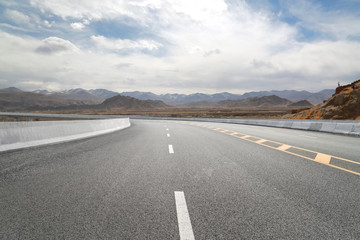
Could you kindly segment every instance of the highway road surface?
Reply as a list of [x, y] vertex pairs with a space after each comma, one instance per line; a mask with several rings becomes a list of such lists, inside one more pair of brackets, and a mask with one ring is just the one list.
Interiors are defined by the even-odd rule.
[[286, 129], [231, 124], [165, 121], [132, 120], [132, 126], [127, 129], [106, 135], [70, 142], [0, 153], [0, 239], [360, 239], [360, 138]]

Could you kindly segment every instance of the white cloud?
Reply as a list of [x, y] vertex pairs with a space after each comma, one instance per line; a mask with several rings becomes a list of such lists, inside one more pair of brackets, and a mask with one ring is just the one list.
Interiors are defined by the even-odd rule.
[[81, 30], [86, 27], [85, 26], [83, 23], [79, 22], [75, 22], [70, 24], [73, 29], [77, 30]]
[[103, 36], [91, 36], [91, 38], [96, 44], [99, 48], [104, 49], [117, 51], [115, 50], [150, 50], [150, 51], [154, 50], [158, 50], [160, 46], [162, 45], [152, 40], [139, 40], [135, 41], [127, 39], [109, 39]]
[[50, 23], [48, 20], [44, 20], [43, 22], [46, 27], [52, 27], [53, 23], [54, 23], [54, 21]]
[[23, 13], [16, 10], [6, 9], [4, 14], [5, 16], [6, 17], [13, 22], [19, 24], [28, 24], [30, 20], [29, 16], [28, 16]]
[[78, 52], [79, 50], [78, 48], [69, 41], [56, 37], [50, 37], [41, 41], [41, 45], [36, 48], [35, 52], [41, 54], [49, 55], [56, 54], [61, 54], [65, 52]]
[[5, 27], [3, 28], [9, 29], [16, 30], [24, 32], [29, 32], [29, 29], [16, 26], [9, 24], [4, 23], [0, 23], [0, 27]]
[[131, 67], [133, 64], [129, 63], [120, 63], [113, 66], [118, 69], [127, 68]]
[[[88, 89], [93, 88], [106, 88], [117, 91], [132, 90], [163, 92], [209, 92], [222, 91], [241, 92], [245, 90], [284, 89], [320, 89], [336, 85], [337, 81], [345, 82], [346, 78], [360, 72], [358, 68], [360, 61], [357, 57], [360, 53], [360, 44], [352, 42], [326, 42], [300, 45], [293, 49], [270, 56], [259, 53], [253, 54], [245, 49], [239, 50], [223, 46], [221, 53], [215, 56], [204, 58], [202, 53], [191, 55], [187, 53], [172, 55], [161, 58], [139, 53], [123, 56], [106, 52], [96, 52], [80, 51], [69, 41], [54, 37], [40, 41], [33, 38], [25, 39], [0, 32], [0, 85], [4, 87], [13, 85], [27, 89], [45, 88], [53, 90], [81, 87]], [[41, 55], [33, 50], [39, 51], [41, 45]], [[245, 54], [239, 54], [241, 50]]]
[[358, 16], [360, 16], [355, 13], [344, 12], [340, 10], [334, 11], [326, 11], [319, 5], [307, 0], [300, 0], [293, 2], [289, 6], [290, 13], [292, 14], [300, 20], [299, 25], [313, 31], [322, 33], [326, 34], [330, 34], [337, 39], [345, 39], [351, 36], [355, 36], [360, 37], [360, 20]]
[[221, 53], [221, 50], [217, 49], [213, 50], [212, 50], [204, 53], [203, 55], [204, 57], [208, 57], [213, 55], [217, 55]]
[[89, 25], [90, 23], [91, 22], [87, 19], [84, 19], [83, 22], [84, 25]]
[[291, 71], [301, 76], [308, 77], [311, 79], [328, 79], [341, 78], [341, 76], [345, 76], [350, 73], [359, 73], [360, 71], [355, 69], [360, 65], [360, 59], [356, 57], [360, 52], [360, 42], [340, 41], [335, 42], [327, 41], [323, 41], [321, 42], [303, 44], [300, 48], [285, 52], [282, 53], [272, 58], [273, 62], [280, 67], [281, 71]]
[[196, 21], [207, 21], [211, 20], [215, 16], [219, 16], [223, 14], [227, 9], [227, 5], [224, 1], [220, 0], [199, 0], [195, 1], [191, 0], [184, 0], [180, 1], [174, 0], [169, 0], [168, 2], [173, 8], [177, 13], [182, 13], [188, 16], [192, 19]]
[[[48, 0], [31, 0], [32, 5], [48, 13], [65, 18], [64, 30], [70, 23], [72, 28], [84, 31], [72, 39], [52, 37], [40, 41], [29, 37], [25, 39], [8, 34], [0, 34], [0, 82], [5, 78], [15, 82], [43, 82], [43, 88], [72, 88], [76, 87], [91, 88], [107, 88], [118, 91], [131, 90], [141, 90], [158, 92], [211, 92], [222, 91], [241, 92], [249, 90], [294, 89], [319, 90], [323, 88], [334, 87], [338, 81], [352, 81], [355, 74], [360, 74], [359, 43], [346, 40], [340, 37], [335, 41], [307, 42], [297, 42], [299, 28], [280, 21], [278, 16], [254, 11], [243, 1], [233, 2], [218, 0], [155, 1], [141, 0], [134, 1]], [[151, 37], [118, 38], [101, 35], [92, 28], [90, 22], [106, 18], [113, 24], [123, 24], [123, 16], [133, 19], [129, 28], [135, 26], [136, 31], [151, 32]], [[328, 23], [328, 30], [336, 26], [336, 19], [323, 18], [322, 12], [315, 8], [308, 18], [314, 17], [309, 24], [320, 19]], [[85, 27], [91, 37], [87, 39], [81, 38], [85, 31]], [[354, 30], [336, 30], [338, 35], [341, 31], [358, 32]], [[151, 55], [160, 52], [160, 56]]]
[[104, 18], [112, 18], [117, 17], [120, 15], [128, 16], [134, 15], [126, 8], [130, 5], [124, 0], [123, 1], [107, 0], [100, 1], [94, 0], [61, 0], [63, 1], [55, 0], [49, 0], [45, 1], [41, 0], [30, 0], [31, 5], [39, 8], [44, 12], [48, 11], [52, 13], [65, 19], [70, 18], [85, 19], [83, 18], [98, 20]]

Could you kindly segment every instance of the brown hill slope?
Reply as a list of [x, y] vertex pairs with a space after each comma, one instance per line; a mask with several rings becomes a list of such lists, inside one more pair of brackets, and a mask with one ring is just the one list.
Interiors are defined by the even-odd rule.
[[4, 90], [0, 90], [0, 111], [7, 111], [28, 110], [38, 108], [55, 107], [64, 106], [68, 106], [74, 104], [84, 104], [80, 101], [62, 99], [49, 96], [30, 92], [10, 91]]
[[308, 110], [303, 111], [296, 114], [285, 115], [283, 118], [298, 119], [320, 119], [343, 120], [360, 120], [360, 79], [348, 85], [337, 87], [335, 94], [329, 99], [323, 103], [316, 106]]
[[306, 100], [302, 100], [288, 105], [290, 107], [305, 107], [309, 108], [314, 106], [308, 101]]
[[170, 107], [170, 106], [159, 100], [140, 100], [132, 97], [126, 96], [118, 95], [116, 96], [115, 96], [105, 100], [102, 104], [98, 105], [99, 108], [111, 109], [126, 110], [141, 110], [154, 109], [165, 108]]
[[218, 102], [217, 106], [222, 107], [232, 108], [251, 107], [266, 107], [264, 108], [273, 107], [284, 107], [292, 103], [292, 102], [284, 98], [281, 98], [275, 95], [274, 95], [269, 96], [257, 97], [248, 98], [241, 100], [229, 100]]

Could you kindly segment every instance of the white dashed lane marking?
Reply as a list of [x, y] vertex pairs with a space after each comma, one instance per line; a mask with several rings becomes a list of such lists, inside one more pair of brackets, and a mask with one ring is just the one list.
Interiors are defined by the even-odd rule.
[[172, 145], [168, 145], [169, 149], [169, 153], [172, 154], [174, 153], [173, 146]]
[[175, 191], [175, 198], [176, 208], [178, 223], [179, 230], [180, 240], [195, 240], [190, 218], [185, 198], [184, 192], [182, 191]]

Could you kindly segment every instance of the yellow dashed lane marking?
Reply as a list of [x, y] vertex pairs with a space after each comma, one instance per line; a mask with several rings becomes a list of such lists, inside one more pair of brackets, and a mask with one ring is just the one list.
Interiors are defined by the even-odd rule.
[[245, 139], [252, 136], [246, 135], [244, 136], [237, 137], [239, 138], [247, 140]]
[[222, 131], [223, 133], [232, 132], [232, 131], [224, 129]]
[[319, 152], [314, 160], [321, 163], [325, 164], [329, 164], [331, 159], [331, 156], [329, 155], [324, 154], [320, 153]]
[[[331, 158], [335, 158], [335, 159], [347, 162], [358, 165], [360, 165], [360, 162], [358, 162], [347, 159], [326, 154], [317, 152], [310, 150], [297, 147], [277, 142], [270, 140], [265, 139], [229, 130], [210, 126], [206, 125], [196, 125], [200, 127], [205, 127], [222, 133], [254, 143], [270, 148], [284, 152], [293, 155], [313, 161], [332, 167], [340, 170], [355, 174], [360, 176], [360, 173], [331, 164]], [[290, 147], [299, 150], [305, 151], [311, 153], [315, 153], [317, 157], [312, 158], [296, 153], [288, 151]], [[279, 147], [275, 147], [268, 145], [264, 144], [265, 142], [274, 143], [280, 145]], [[260, 139], [255, 141], [247, 138], [253, 138]], [[191, 125], [195, 125], [196, 124], [187, 123]]]
[[239, 134], [240, 133], [234, 132], [231, 133], [227, 135], [231, 135], [231, 136]]
[[275, 149], [282, 151], [285, 151], [291, 147], [292, 146], [284, 144], [279, 147]]

